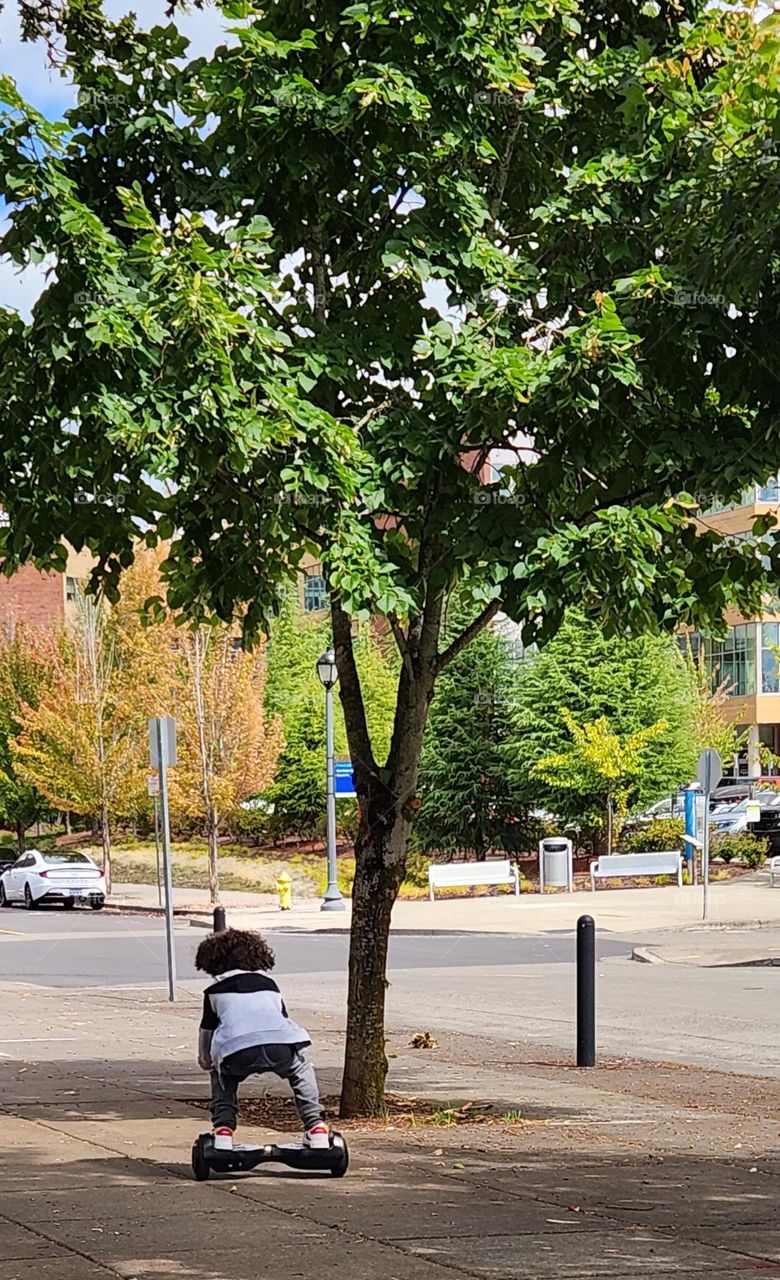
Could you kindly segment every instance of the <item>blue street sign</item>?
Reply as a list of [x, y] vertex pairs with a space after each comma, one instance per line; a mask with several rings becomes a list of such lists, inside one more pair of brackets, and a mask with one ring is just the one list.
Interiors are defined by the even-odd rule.
[[349, 798], [356, 797], [353, 772], [351, 761], [334, 760], [334, 792], [336, 797]]

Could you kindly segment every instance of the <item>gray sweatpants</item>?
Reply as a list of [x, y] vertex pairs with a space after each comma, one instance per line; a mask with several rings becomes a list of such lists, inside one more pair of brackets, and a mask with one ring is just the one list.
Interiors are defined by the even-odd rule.
[[211, 1070], [212, 1095], [211, 1100], [212, 1121], [215, 1128], [226, 1127], [235, 1130], [238, 1116], [238, 1085], [250, 1075], [271, 1073], [290, 1082], [300, 1117], [306, 1131], [322, 1120], [322, 1110], [314, 1067], [301, 1051], [289, 1045], [263, 1045], [240, 1051], [222, 1060], [220, 1071]]

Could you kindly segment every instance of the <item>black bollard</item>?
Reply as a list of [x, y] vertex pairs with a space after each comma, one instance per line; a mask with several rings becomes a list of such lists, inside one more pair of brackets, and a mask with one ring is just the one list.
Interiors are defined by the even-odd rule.
[[576, 960], [577, 976], [577, 1067], [592, 1067], [596, 1065], [595, 992], [595, 924], [592, 917], [585, 915], [579, 918], [577, 924]]
[[213, 932], [218, 932], [225, 931], [227, 927], [226, 925], [225, 910], [221, 905], [214, 908], [213, 917]]

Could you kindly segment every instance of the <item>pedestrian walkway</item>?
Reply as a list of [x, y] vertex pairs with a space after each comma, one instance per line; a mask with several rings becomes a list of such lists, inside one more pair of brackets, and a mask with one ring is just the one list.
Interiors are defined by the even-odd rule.
[[[189, 1149], [207, 1116], [192, 1105], [205, 1097], [206, 1080], [193, 1061], [199, 1001], [194, 989], [175, 1007], [144, 993], [24, 990], [9, 984], [0, 997], [13, 1014], [14, 1057], [0, 1060], [0, 1099], [6, 1174], [0, 1206], [0, 1249], [5, 1280], [264, 1280], [273, 1276], [358, 1280], [377, 1275], [398, 1280], [666, 1280], [673, 1276], [734, 1280], [780, 1269], [777, 1199], [780, 1191], [779, 1082], [623, 1061], [582, 1073], [543, 1058], [543, 1051], [478, 1039], [442, 1035], [437, 1051], [412, 1053], [407, 1038], [390, 1035], [391, 1086], [408, 1110], [390, 1122], [346, 1128], [353, 1167], [343, 1182], [265, 1167], [254, 1176], [195, 1183], [189, 1168]], [[343, 1037], [310, 1018], [324, 1092], [337, 1091]], [[269, 1141], [277, 1129], [253, 1125], [241, 1131], [245, 1141]], [[455, 1123], [459, 1117], [493, 1107], [488, 1122]], [[255, 1081], [244, 1094], [262, 1098], [266, 1081]]]
[[[673, 928], [685, 928], [702, 921], [702, 889], [697, 886], [599, 889], [594, 892], [523, 894], [518, 898], [509, 892], [491, 896], [396, 902], [391, 923], [394, 931], [460, 933], [533, 934], [573, 929], [581, 914], [594, 914], [601, 929], [626, 934]], [[318, 900], [297, 900], [290, 911], [281, 912], [273, 895], [225, 891], [221, 896], [230, 923], [237, 927], [315, 931], [348, 930], [350, 923], [350, 904], [347, 900], [344, 913], [322, 912]], [[715, 883], [709, 886], [708, 922], [712, 924], [780, 924], [780, 883], [771, 889], [767, 872], [760, 871], [736, 879]], [[156, 910], [157, 886], [116, 885], [110, 901], [119, 908]], [[177, 888], [173, 893], [176, 908], [195, 917], [202, 926], [211, 924], [207, 890]]]
[[688, 929], [682, 936], [634, 948], [633, 959], [653, 964], [674, 964], [705, 968], [767, 966], [780, 966], [780, 930], [770, 927], [742, 930], [733, 926], [725, 926], [719, 929], [707, 930]]

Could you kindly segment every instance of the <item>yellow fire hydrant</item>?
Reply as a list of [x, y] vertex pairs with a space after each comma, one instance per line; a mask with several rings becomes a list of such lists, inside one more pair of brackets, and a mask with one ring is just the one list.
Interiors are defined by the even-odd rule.
[[292, 883], [290, 875], [284, 870], [279, 876], [277, 880], [276, 887], [279, 898], [279, 908], [283, 911], [291, 909], [292, 903]]

